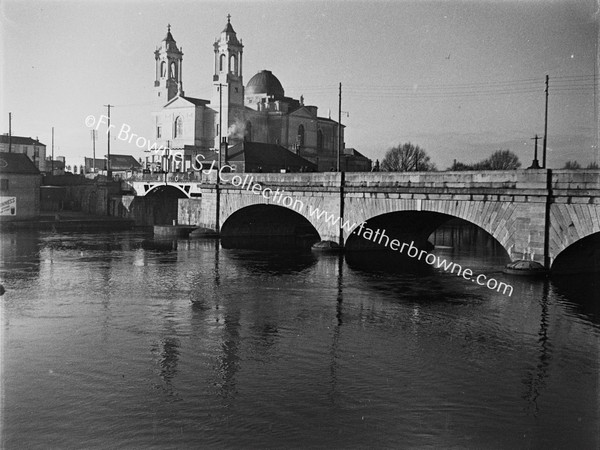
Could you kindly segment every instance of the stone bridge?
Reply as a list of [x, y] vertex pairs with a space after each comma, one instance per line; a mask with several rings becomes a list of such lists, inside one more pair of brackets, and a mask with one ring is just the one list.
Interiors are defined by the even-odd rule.
[[302, 173], [284, 174], [262, 173], [222, 173], [218, 178], [216, 170], [206, 175], [190, 174], [193, 180], [173, 179], [153, 182], [137, 181], [123, 181], [125, 185], [137, 195], [146, 195], [158, 191], [178, 193], [178, 223], [201, 226], [219, 231], [224, 235], [260, 236], [289, 235], [300, 232], [314, 232], [323, 240], [333, 240], [347, 247], [359, 245], [354, 232], [360, 227], [385, 230], [386, 236], [423, 242], [441, 224], [451, 218], [459, 218], [476, 225], [494, 237], [504, 248], [512, 260], [521, 259], [535, 260], [554, 270], [559, 255], [571, 256], [558, 265], [568, 266], [588, 252], [586, 263], [594, 262], [599, 265], [600, 219], [600, 170], [542, 170], [445, 172], [371, 173]]

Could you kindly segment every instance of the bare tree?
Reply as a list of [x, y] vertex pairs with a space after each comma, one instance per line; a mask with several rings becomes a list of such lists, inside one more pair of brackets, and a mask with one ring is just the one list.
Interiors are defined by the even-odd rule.
[[509, 150], [499, 150], [495, 152], [488, 158], [477, 163], [471, 164], [464, 164], [455, 160], [453, 164], [449, 169], [454, 171], [475, 170], [513, 170], [519, 168], [521, 165], [517, 155]]
[[513, 153], [509, 150], [498, 150], [491, 155], [487, 160], [483, 161], [484, 164], [488, 166], [488, 170], [511, 170], [518, 169], [521, 165], [517, 155]]
[[572, 170], [581, 169], [581, 165], [576, 161], [575, 160], [571, 161], [567, 161], [564, 166], [563, 168]]
[[382, 161], [380, 166], [382, 171], [393, 171], [397, 172], [414, 171], [432, 171], [436, 170], [435, 165], [431, 162], [429, 157], [424, 150], [417, 145], [414, 145], [409, 142], [392, 148], [386, 152], [386, 154]]

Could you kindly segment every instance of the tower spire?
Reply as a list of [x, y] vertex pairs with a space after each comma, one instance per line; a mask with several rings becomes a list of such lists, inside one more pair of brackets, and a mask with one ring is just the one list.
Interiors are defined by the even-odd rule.
[[156, 63], [155, 74], [155, 84], [156, 98], [159, 105], [162, 106], [178, 95], [184, 96], [182, 78], [182, 62], [183, 54], [182, 50], [177, 48], [176, 42], [171, 33], [171, 26], [169, 22], [167, 26], [167, 34], [155, 52], [155, 59]]

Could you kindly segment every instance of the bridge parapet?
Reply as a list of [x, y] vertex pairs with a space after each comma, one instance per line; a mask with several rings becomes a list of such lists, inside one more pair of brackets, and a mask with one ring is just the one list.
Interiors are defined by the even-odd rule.
[[588, 169], [584, 170], [574, 170], [561, 169], [552, 171], [552, 188], [559, 190], [587, 190], [600, 191], [600, 170], [592, 170]]

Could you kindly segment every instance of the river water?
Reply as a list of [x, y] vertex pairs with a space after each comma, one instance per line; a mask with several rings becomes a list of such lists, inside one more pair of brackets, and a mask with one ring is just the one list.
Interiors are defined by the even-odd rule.
[[2, 318], [2, 448], [382, 448], [564, 448], [591, 449], [600, 448], [600, 291], [597, 275], [548, 281], [510, 277], [499, 272], [506, 258], [487, 249], [445, 250], [444, 257], [513, 285], [512, 297], [443, 272], [375, 269], [337, 256], [295, 252], [222, 249], [217, 241], [158, 242], [145, 232], [96, 233], [3, 233], [0, 275], [7, 292], [0, 299]]

